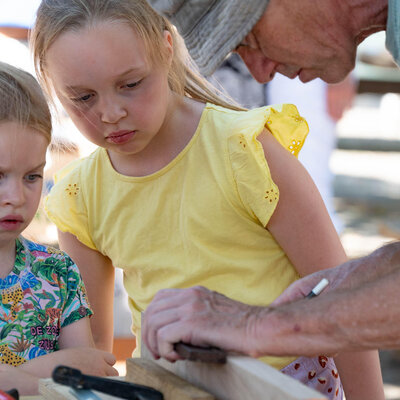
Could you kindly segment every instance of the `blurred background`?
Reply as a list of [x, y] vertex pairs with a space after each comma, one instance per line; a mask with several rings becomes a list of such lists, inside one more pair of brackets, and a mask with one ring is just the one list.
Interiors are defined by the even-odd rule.
[[[400, 239], [400, 69], [396, 68], [384, 47], [385, 33], [378, 33], [367, 39], [359, 48], [356, 69], [346, 81], [337, 85], [328, 85], [319, 80], [305, 84], [279, 76], [267, 85], [258, 84], [249, 75], [243, 63], [235, 56], [229, 57], [211, 79], [217, 85], [225, 90], [238, 102], [247, 107], [256, 107], [269, 104], [288, 102], [294, 103], [309, 123], [310, 132], [300, 158], [319, 188], [349, 258], [359, 257], [367, 254], [386, 243]], [[0, 0], [0, 60], [25, 69], [35, 74], [27, 44], [27, 36], [40, 0]], [[44, 196], [51, 187], [53, 173], [76, 158], [89, 154], [94, 148], [76, 130], [60, 106], [54, 119], [54, 140], [49, 150], [45, 177]], [[135, 345], [135, 340], [130, 331], [130, 314], [122, 283], [122, 272], [118, 270], [115, 288], [114, 322], [115, 332], [114, 351], [120, 362], [118, 368], [124, 373], [124, 360], [129, 357]], [[387, 399], [400, 399], [400, 350], [380, 352]], [[40, 208], [35, 218], [24, 234], [35, 241], [58, 246], [56, 228], [48, 220]]]

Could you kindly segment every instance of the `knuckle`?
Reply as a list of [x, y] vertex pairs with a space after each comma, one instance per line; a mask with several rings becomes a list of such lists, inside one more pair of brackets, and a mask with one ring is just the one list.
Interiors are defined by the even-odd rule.
[[205, 287], [201, 286], [195, 286], [189, 289], [190, 293], [198, 297], [202, 297], [203, 296], [207, 293], [207, 289]]

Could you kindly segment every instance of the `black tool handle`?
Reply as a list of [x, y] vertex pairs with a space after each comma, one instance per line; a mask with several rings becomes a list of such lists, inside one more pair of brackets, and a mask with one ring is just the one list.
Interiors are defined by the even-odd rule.
[[12, 389], [6, 392], [7, 393], [16, 400], [19, 400], [19, 393], [17, 389]]
[[222, 364], [226, 363], [227, 354], [224, 350], [214, 347], [200, 347], [180, 342], [174, 344], [174, 349], [178, 354], [178, 355], [187, 360], [194, 361], [198, 361], [210, 363], [215, 363]]
[[82, 374], [80, 370], [64, 366], [58, 366], [53, 370], [52, 377], [55, 382], [72, 387], [75, 389], [79, 389], [96, 390], [100, 392], [112, 395], [123, 399], [138, 400], [163, 400], [163, 394], [160, 392], [150, 387], [108, 378], [104, 378]]

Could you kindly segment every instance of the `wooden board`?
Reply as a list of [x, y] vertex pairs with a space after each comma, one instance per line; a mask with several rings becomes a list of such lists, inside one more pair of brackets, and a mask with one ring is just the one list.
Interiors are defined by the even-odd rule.
[[164, 400], [215, 400], [215, 397], [205, 391], [200, 389], [167, 370], [158, 365], [153, 361], [141, 358], [132, 358], [127, 360], [127, 370], [126, 381], [149, 386], [162, 392], [164, 396]]
[[[227, 363], [222, 365], [188, 361], [178, 361], [174, 363], [170, 363], [165, 360], [154, 360], [151, 354], [142, 341], [141, 354], [143, 358], [151, 360], [159, 365], [191, 383], [213, 394], [218, 400], [257, 400], [267, 398], [277, 400], [327, 400], [324, 396], [318, 392], [307, 387], [301, 383], [258, 360], [249, 357], [235, 356], [228, 356]], [[127, 374], [132, 364], [127, 362], [127, 363]]]
[[[149, 360], [141, 359], [129, 359], [129, 372], [126, 377], [112, 378], [149, 386], [161, 391], [164, 396], [164, 400], [216, 400], [214, 396], [207, 392], [198, 388], [174, 374], [159, 366], [155, 363]], [[72, 389], [68, 386], [57, 384], [51, 379], [41, 379], [39, 385], [39, 391], [43, 397], [41, 399], [56, 400], [76, 400], [76, 396], [72, 393]], [[112, 396], [93, 390], [92, 393], [96, 395], [98, 400], [108, 400], [117, 399], [117, 397]]]

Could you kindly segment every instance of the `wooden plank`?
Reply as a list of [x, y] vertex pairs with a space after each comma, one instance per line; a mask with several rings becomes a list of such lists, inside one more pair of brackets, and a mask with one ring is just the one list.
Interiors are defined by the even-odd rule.
[[[142, 341], [141, 356], [143, 358], [151, 360], [159, 365], [191, 383], [211, 393], [217, 398], [221, 400], [256, 400], [267, 398], [278, 400], [327, 400], [322, 394], [285, 375], [264, 363], [258, 360], [249, 357], [235, 356], [228, 356], [226, 364], [215, 364], [187, 361], [178, 361], [174, 363], [170, 363], [165, 360], [154, 360], [151, 354]], [[127, 366], [128, 370], [131, 364], [131, 362]]]
[[215, 397], [205, 391], [200, 389], [167, 370], [158, 365], [154, 362], [150, 360], [139, 358], [132, 358], [127, 360], [127, 370], [126, 381], [149, 386], [162, 392], [164, 396], [164, 400], [215, 400]]

